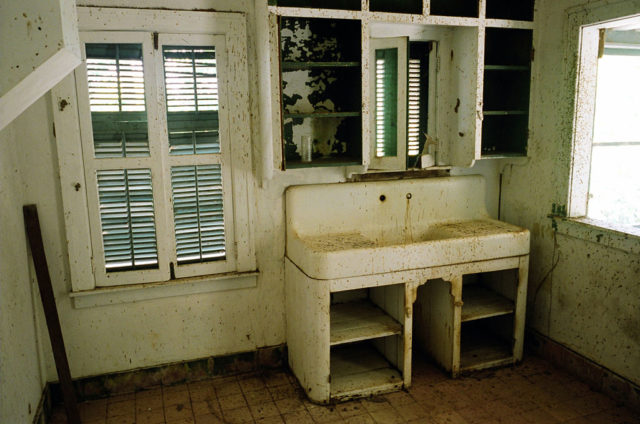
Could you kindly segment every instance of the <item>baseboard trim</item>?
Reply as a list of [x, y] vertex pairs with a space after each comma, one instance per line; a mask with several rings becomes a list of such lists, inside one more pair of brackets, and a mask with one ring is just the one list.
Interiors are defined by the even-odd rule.
[[640, 386], [587, 358], [567, 347], [532, 329], [527, 329], [525, 340], [527, 350], [548, 360], [555, 365], [565, 370], [588, 385], [594, 390], [605, 394], [617, 402], [622, 403], [633, 410], [640, 411]]
[[41, 397], [32, 422], [34, 424], [47, 424], [52, 413], [53, 407], [51, 392], [51, 387], [50, 383], [46, 383], [43, 389]]
[[[283, 368], [286, 363], [286, 346], [282, 345], [260, 348], [254, 351], [238, 353], [229, 355], [204, 358], [167, 364], [158, 366], [76, 379], [73, 381], [78, 401], [83, 401], [108, 397], [114, 395], [130, 393], [162, 385], [166, 386], [221, 376], [225, 376], [262, 370]], [[62, 402], [61, 388], [58, 382], [48, 383], [43, 392], [42, 409], [41, 415], [48, 418], [46, 404]], [[40, 424], [44, 422], [34, 420], [34, 424]]]

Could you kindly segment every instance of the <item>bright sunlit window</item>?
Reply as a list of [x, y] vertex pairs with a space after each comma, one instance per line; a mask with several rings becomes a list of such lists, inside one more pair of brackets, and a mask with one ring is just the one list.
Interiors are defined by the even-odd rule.
[[640, 41], [640, 32], [635, 29], [625, 31], [612, 31], [606, 35], [606, 42], [597, 66], [597, 86], [593, 132], [587, 217], [616, 225], [633, 226], [640, 226]]

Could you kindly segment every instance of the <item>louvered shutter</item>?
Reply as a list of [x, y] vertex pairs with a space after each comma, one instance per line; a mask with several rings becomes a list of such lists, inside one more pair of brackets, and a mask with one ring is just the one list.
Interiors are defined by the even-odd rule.
[[170, 154], [175, 155], [220, 153], [218, 114], [218, 84], [215, 51], [213, 47], [201, 47], [192, 48], [173, 46], [164, 46], [163, 52], [167, 109], [167, 119], [170, 148]]
[[227, 260], [227, 244], [225, 227], [223, 174], [221, 164], [221, 151], [219, 119], [219, 100], [216, 52], [214, 46], [204, 47], [163, 45], [163, 60], [170, 161], [171, 185], [176, 256], [177, 265], [182, 265]]
[[418, 155], [420, 151], [421, 107], [421, 59], [410, 58], [409, 60], [408, 91], [408, 136], [407, 156], [413, 156]]
[[[94, 157], [89, 168], [94, 168], [98, 202], [98, 211], [104, 256], [104, 271], [108, 274], [115, 272], [158, 268], [158, 255], [152, 177], [151, 169], [134, 158], [149, 160], [150, 154], [147, 113], [146, 109], [143, 52], [141, 44], [97, 43], [86, 43], [85, 47], [86, 59], [86, 87], [89, 99]], [[116, 160], [119, 169], [114, 168]]]
[[397, 107], [398, 85], [398, 50], [394, 48], [390, 49], [382, 49], [376, 50], [375, 77], [375, 153], [376, 157], [397, 156]]
[[371, 82], [371, 97], [374, 103], [372, 110], [371, 130], [370, 169], [378, 169], [400, 170], [406, 168], [407, 136], [407, 80], [408, 72], [407, 65], [408, 37], [394, 37], [392, 38], [372, 38], [370, 44]]
[[98, 170], [97, 175], [100, 209], [100, 213], [105, 259], [105, 264], [107, 271], [118, 271], [156, 267], [158, 263], [158, 257], [154, 217], [154, 206], [151, 179], [151, 171], [146, 168], [136, 170]]
[[142, 52], [142, 46], [138, 44], [86, 44], [86, 56], [88, 89], [93, 131], [94, 150], [96, 158], [149, 156], [149, 149], [147, 115], [145, 105], [144, 80]]
[[219, 165], [203, 165], [199, 166], [184, 166], [172, 167], [171, 175], [176, 243], [177, 258], [178, 264], [182, 264], [221, 259], [225, 259], [225, 243], [222, 180], [221, 169]]

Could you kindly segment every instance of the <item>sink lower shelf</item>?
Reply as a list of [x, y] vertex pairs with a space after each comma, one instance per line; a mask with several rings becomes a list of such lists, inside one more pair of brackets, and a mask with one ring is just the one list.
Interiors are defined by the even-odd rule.
[[401, 334], [402, 330], [402, 325], [392, 318], [382, 310], [369, 301], [358, 301], [331, 305], [330, 320], [331, 329], [330, 332], [330, 345], [333, 346], [341, 344], [388, 336]]
[[366, 343], [358, 343], [335, 347], [331, 349], [331, 386], [330, 390], [332, 398], [341, 398], [375, 394], [400, 389], [404, 383], [400, 372], [396, 369], [372, 346]]
[[482, 333], [465, 333], [463, 328], [460, 350], [460, 371], [478, 370], [512, 364], [514, 361], [511, 345], [496, 335], [484, 332]]
[[478, 284], [463, 286], [463, 293], [462, 322], [464, 322], [481, 319], [513, 313], [515, 309], [514, 304], [512, 301], [489, 289]]

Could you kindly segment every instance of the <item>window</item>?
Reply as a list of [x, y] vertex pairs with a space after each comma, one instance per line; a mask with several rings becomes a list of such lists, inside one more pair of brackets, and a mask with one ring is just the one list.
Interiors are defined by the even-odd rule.
[[640, 71], [640, 22], [635, 18], [611, 20], [582, 27], [579, 48], [576, 103], [574, 124], [572, 172], [570, 191], [569, 216], [589, 219], [602, 226], [620, 229], [625, 232], [635, 233], [640, 226], [640, 172], [637, 164], [640, 160], [640, 83], [637, 76]]
[[429, 58], [432, 48], [432, 42], [415, 41], [409, 42], [406, 37], [371, 39], [372, 61], [374, 65], [373, 86], [374, 107], [373, 112], [373, 144], [371, 163], [371, 169], [388, 169], [399, 170], [418, 167], [427, 137], [427, 123], [429, 92]]
[[[75, 85], [68, 82], [58, 90], [76, 99], [80, 138], [69, 135], [59, 153], [70, 253], [82, 251], [83, 241], [87, 240], [91, 251], [72, 263], [73, 289], [78, 290], [107, 286], [159, 282], [183, 278], [255, 271], [255, 257], [250, 224], [251, 208], [249, 203], [250, 171], [248, 80], [246, 65], [246, 38], [243, 15], [227, 13], [127, 11], [125, 18], [118, 10], [79, 8], [81, 36], [84, 64], [75, 72]], [[55, 120], [66, 130], [74, 126], [72, 114], [58, 113]], [[75, 193], [65, 190], [64, 182], [76, 177], [84, 182], [74, 185]], [[90, 239], [75, 227], [85, 223]], [[144, 21], [145, 30], [125, 31], [139, 26]], [[81, 155], [72, 155], [78, 150], [74, 143], [80, 144]], [[84, 171], [81, 176], [75, 165]]]
[[640, 228], [640, 142], [640, 64], [640, 30], [607, 31], [603, 33], [604, 40], [597, 66], [597, 82], [591, 157], [589, 192], [586, 217], [618, 225], [633, 226]]

